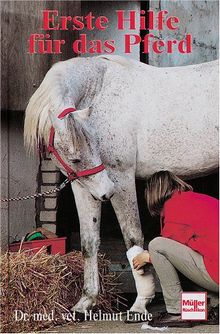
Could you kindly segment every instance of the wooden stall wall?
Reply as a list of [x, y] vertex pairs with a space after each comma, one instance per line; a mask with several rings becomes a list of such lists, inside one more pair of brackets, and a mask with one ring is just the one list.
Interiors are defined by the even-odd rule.
[[[57, 9], [61, 15], [80, 15], [81, 11], [81, 1], [1, 1], [1, 25], [2, 29], [1, 36], [1, 103], [2, 133], [1, 148], [2, 152], [1, 167], [1, 197], [9, 197], [20, 196], [34, 193], [37, 188], [37, 176], [39, 164], [39, 158], [36, 156], [28, 156], [25, 152], [23, 145], [23, 129], [24, 111], [30, 97], [39, 86], [46, 73], [53, 63], [73, 57], [74, 55], [71, 49], [71, 41], [78, 37], [77, 32], [69, 31], [61, 32], [59, 31], [50, 33], [54, 37], [62, 38], [64, 32], [68, 47], [65, 47], [63, 53], [59, 55], [41, 55], [37, 54], [31, 55], [28, 52], [28, 40], [31, 33], [42, 33], [41, 29], [42, 25], [42, 11], [45, 9]], [[10, 235], [10, 242], [17, 234], [17, 238], [19, 238], [36, 226], [35, 221], [35, 202], [33, 201], [19, 202], [3, 205], [1, 225], [1, 248], [6, 250]]]

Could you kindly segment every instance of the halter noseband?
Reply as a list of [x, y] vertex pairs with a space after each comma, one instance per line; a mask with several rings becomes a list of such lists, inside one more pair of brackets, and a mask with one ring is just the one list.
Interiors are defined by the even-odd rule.
[[[54, 140], [55, 130], [53, 126], [52, 125], [50, 132], [48, 150], [49, 153], [53, 153], [55, 157], [63, 167], [67, 173], [69, 182], [70, 181], [72, 181], [81, 177], [83, 177], [93, 175], [102, 171], [105, 169], [104, 165], [102, 164], [93, 168], [76, 172], [68, 165], [65, 162], [54, 147]], [[76, 111], [76, 109], [74, 108], [68, 108], [64, 110], [58, 115], [58, 119], [62, 119], [67, 115], [72, 112]]]

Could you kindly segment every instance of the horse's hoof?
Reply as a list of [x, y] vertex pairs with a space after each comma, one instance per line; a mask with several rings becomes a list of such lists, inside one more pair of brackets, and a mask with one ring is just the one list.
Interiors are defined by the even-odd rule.
[[81, 322], [85, 321], [85, 313], [77, 312], [75, 312], [75, 321], [77, 322]]

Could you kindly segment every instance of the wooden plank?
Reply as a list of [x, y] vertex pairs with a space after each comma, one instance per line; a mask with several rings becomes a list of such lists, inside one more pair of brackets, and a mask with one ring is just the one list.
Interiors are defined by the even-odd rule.
[[65, 39], [68, 46], [61, 55], [44, 55], [36, 54], [32, 55], [28, 54], [28, 41], [30, 34], [34, 33], [41, 32], [42, 22], [42, 13], [43, 9], [58, 9], [61, 15], [80, 15], [81, 9], [80, 1], [73, 2], [67, 1], [1, 1], [2, 30], [2, 109], [19, 110], [24, 110], [30, 97], [40, 84], [44, 76], [53, 63], [57, 61], [73, 57], [74, 55], [71, 49], [70, 41], [78, 37], [78, 32], [70, 31], [51, 33], [51, 36], [61, 37], [65, 32]]
[[[8, 183], [9, 185], [8, 164], [8, 119], [7, 114], [6, 112], [1, 114], [1, 197], [7, 198], [8, 196]], [[6, 201], [5, 203], [1, 203], [1, 210], [0, 231], [0, 251], [3, 252], [7, 250], [8, 244], [8, 231], [9, 227], [8, 224], [9, 220], [8, 219], [8, 204]]]
[[[30, 158], [25, 150], [23, 143], [23, 114], [15, 111], [7, 111], [8, 117], [8, 141], [9, 145], [8, 154], [8, 170], [9, 176], [8, 193], [9, 197], [16, 197], [35, 193], [37, 189], [36, 177], [38, 172], [39, 160], [38, 154]], [[8, 215], [9, 221], [9, 234], [13, 240], [16, 236], [19, 239], [36, 228], [35, 217], [35, 200], [25, 200], [27, 201], [11, 202], [9, 204], [9, 211]]]
[[[21, 191], [32, 193], [35, 189], [36, 161], [33, 159], [28, 161], [23, 150], [23, 129], [22, 114], [16, 114], [9, 111], [21, 111], [25, 110], [27, 102], [31, 96], [38, 87], [46, 73], [53, 63], [65, 59], [72, 58], [74, 55], [70, 47], [65, 49], [63, 54], [54, 56], [48, 55], [34, 55], [32, 56], [27, 53], [28, 47], [28, 39], [31, 33], [41, 32], [40, 29], [42, 25], [42, 9], [58, 9], [61, 15], [80, 15], [81, 11], [81, 5], [80, 1], [40, 1], [1, 1], [1, 17], [2, 21], [1, 48], [1, 87], [2, 115], [1, 168], [2, 172], [1, 179], [1, 193], [2, 197], [15, 196]], [[19, 232], [23, 234], [23, 227], [30, 229], [30, 212], [34, 211], [34, 204], [30, 207], [30, 203], [23, 203], [17, 212], [14, 205], [2, 204], [0, 233], [1, 231], [0, 246], [1, 251], [5, 251], [7, 247], [9, 234], [14, 236], [17, 232], [16, 228], [19, 227]], [[68, 43], [77, 37], [78, 33], [71, 31], [65, 33], [65, 38]], [[27, 170], [32, 170], [31, 175]], [[14, 184], [18, 181], [20, 185]]]
[[[63, 49], [63, 53], [60, 55], [53, 54], [51, 57], [51, 64], [61, 60], [65, 60], [73, 57], [78, 55], [73, 53], [72, 46], [72, 44], [74, 40], [79, 38], [79, 33], [81, 32], [70, 30], [66, 31], [54, 31], [53, 34], [54, 38], [56, 37], [59, 39], [63, 39], [66, 41], [65, 46]], [[81, 1], [62, 1], [58, 0], [60, 1], [47, 1], [48, 5], [47, 4], [47, 9], [51, 9], [58, 10], [59, 14], [59, 15], [68, 16], [72, 16], [81, 15]]]

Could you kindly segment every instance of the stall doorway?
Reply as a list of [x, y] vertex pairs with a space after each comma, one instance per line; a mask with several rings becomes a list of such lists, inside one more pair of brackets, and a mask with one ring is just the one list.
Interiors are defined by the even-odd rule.
[[[61, 191], [58, 198], [57, 221], [57, 234], [60, 236], [67, 236], [67, 251], [71, 251], [72, 249], [80, 250], [80, 244], [79, 221], [73, 194], [69, 184], [66, 188]], [[126, 263], [127, 261], [125, 254], [126, 251], [123, 239], [118, 222], [110, 202], [105, 202], [102, 207], [101, 232], [101, 245], [100, 250], [103, 252], [114, 262]], [[145, 247], [151, 239], [159, 235], [160, 231], [159, 218], [153, 218], [150, 216], [145, 203], [144, 195], [145, 181], [141, 180], [136, 180], [136, 185], [139, 209], [142, 228], [145, 238]], [[194, 191], [204, 193], [214, 197], [218, 198], [219, 173], [215, 173], [206, 177], [188, 181], [193, 186]], [[60, 179], [65, 179], [62, 175]]]

